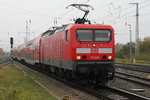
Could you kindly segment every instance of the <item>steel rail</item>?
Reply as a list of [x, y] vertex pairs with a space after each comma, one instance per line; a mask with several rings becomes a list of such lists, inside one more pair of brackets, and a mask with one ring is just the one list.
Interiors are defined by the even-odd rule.
[[116, 63], [115, 66], [115, 68], [121, 68], [134, 71], [142, 72], [146, 73], [150, 73], [150, 67], [148, 66], [144, 66], [146, 67], [142, 66], [144, 67], [135, 65], [125, 64], [126, 65]]
[[128, 81], [138, 84], [145, 86], [150, 87], [150, 79], [143, 78], [131, 75], [126, 74], [124, 73], [120, 73], [116, 72], [115, 77]]
[[51, 77], [66, 84], [66, 85], [70, 85], [69, 86], [79, 90], [87, 93], [94, 96], [99, 98], [103, 100], [150, 100], [150, 98], [147, 98], [133, 93], [129, 92], [119, 89], [103, 85], [93, 83], [91, 86], [87, 86], [79, 84], [75, 82], [68, 81], [66, 80], [51, 74], [46, 71], [39, 69], [33, 66], [25, 65], [26, 66], [32, 69], [42, 73]]
[[10, 62], [12, 60], [9, 58], [1, 60], [0, 61], [0, 65], [3, 64]]
[[[102, 85], [102, 88], [103, 86], [106, 90], [107, 89], [112, 92], [112, 91], [117, 93], [122, 96], [120, 97], [122, 98], [117, 98], [115, 96], [113, 100], [150, 100], [150, 98], [144, 97], [134, 93], [127, 91], [117, 88], [109, 86]], [[112, 95], [112, 97], [113, 97], [113, 96]], [[117, 95], [117, 97], [118, 97], [118, 96]]]
[[123, 75], [130, 77], [136, 78], [141, 80], [150, 82], [150, 79], [146, 78], [140, 77], [133, 75], [129, 74], [116, 71], [115, 72], [115, 73]]

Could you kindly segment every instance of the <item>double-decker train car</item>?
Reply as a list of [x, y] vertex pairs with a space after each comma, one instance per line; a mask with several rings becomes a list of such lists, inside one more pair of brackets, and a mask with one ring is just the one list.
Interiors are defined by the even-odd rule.
[[[73, 80], [88, 81], [94, 81], [98, 83], [102, 83], [104, 84], [113, 79], [114, 77], [115, 70], [114, 65], [115, 56], [114, 35], [114, 31], [112, 27], [108, 25], [102, 25], [84, 24], [81, 19], [77, 23], [73, 24], [64, 25], [60, 27], [56, 27], [52, 29], [50, 29], [45, 32], [38, 37], [32, 40], [25, 43], [22, 47], [23, 50], [20, 50], [22, 55], [18, 56], [21, 60], [21, 61], [34, 65], [43, 69], [49, 71], [49, 72], [61, 77], [65, 77], [70, 80], [73, 79]], [[12, 51], [12, 52], [16, 52], [17, 50], [16, 51]]]
[[39, 44], [40, 46], [40, 41], [41, 35], [36, 38], [24, 43], [22, 46], [21, 55], [21, 59], [19, 59], [23, 62], [30, 63], [28, 64], [34, 65], [38, 63], [39, 65], [40, 54], [40, 50], [39, 52], [40, 47]]

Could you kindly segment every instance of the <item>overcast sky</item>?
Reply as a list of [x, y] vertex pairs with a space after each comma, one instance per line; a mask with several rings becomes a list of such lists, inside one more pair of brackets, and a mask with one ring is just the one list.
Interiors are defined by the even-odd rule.
[[67, 10], [66, 8], [69, 4], [76, 3], [83, 3], [92, 5], [95, 9], [91, 11], [89, 15], [88, 14], [88, 19], [92, 20], [92, 22], [95, 22], [100, 24], [105, 23], [103, 24], [111, 25], [114, 27], [115, 31], [115, 35], [116, 43], [125, 43], [129, 42], [129, 28], [128, 24], [131, 24], [132, 30], [132, 40], [135, 41], [135, 23], [136, 6], [134, 5], [129, 5], [129, 3], [139, 3], [139, 21], [140, 39], [143, 39], [145, 37], [150, 36], [150, 0], [0, 0], [0, 48], [4, 48], [3, 49], [8, 51], [10, 50], [9, 39], [10, 37], [14, 37], [14, 44], [15, 46], [23, 42], [26, 36], [25, 31], [26, 33], [26, 21], [31, 21], [31, 23], [29, 23], [29, 27], [31, 35], [30, 34], [30, 39], [32, 39], [48, 29], [50, 27], [54, 25], [54, 20], [58, 19], [57, 20], [57, 25], [67, 24], [69, 23], [73, 23], [72, 20], [73, 18], [82, 17], [84, 13], [78, 10], [71, 7], [70, 6]]

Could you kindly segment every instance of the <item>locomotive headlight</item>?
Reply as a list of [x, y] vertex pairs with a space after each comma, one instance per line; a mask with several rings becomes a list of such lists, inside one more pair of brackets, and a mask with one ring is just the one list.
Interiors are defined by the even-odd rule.
[[109, 61], [111, 58], [112, 60], [112, 56], [108, 56]]
[[96, 45], [97, 44], [93, 44], [94, 48]]
[[76, 59], [79, 60], [81, 59], [81, 56], [76, 56]]

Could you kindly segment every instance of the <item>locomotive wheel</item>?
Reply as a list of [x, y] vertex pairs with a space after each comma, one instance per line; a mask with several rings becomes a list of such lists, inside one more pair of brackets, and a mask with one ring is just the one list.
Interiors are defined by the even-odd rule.
[[105, 78], [104, 80], [104, 77], [100, 83], [104, 85], [108, 83], [108, 79]]
[[62, 78], [64, 77], [64, 70], [62, 69], [58, 69], [58, 76]]
[[108, 83], [108, 74], [106, 70], [103, 70], [101, 73], [100, 79], [100, 83], [104, 85]]
[[89, 81], [85, 79], [81, 79], [83, 80], [79, 80], [81, 81], [79, 82], [81, 85], [88, 86], [89, 85]]
[[113, 71], [110, 75], [109, 73], [109, 78], [108, 76], [109, 80], [113, 80], [115, 75], [115, 73]]
[[42, 65], [42, 69], [46, 71], [46, 65]]
[[54, 73], [57, 77], [58, 75], [58, 68], [55, 68], [55, 73]]
[[66, 79], [70, 81], [73, 81], [72, 72], [70, 71], [66, 71], [65, 76]]

